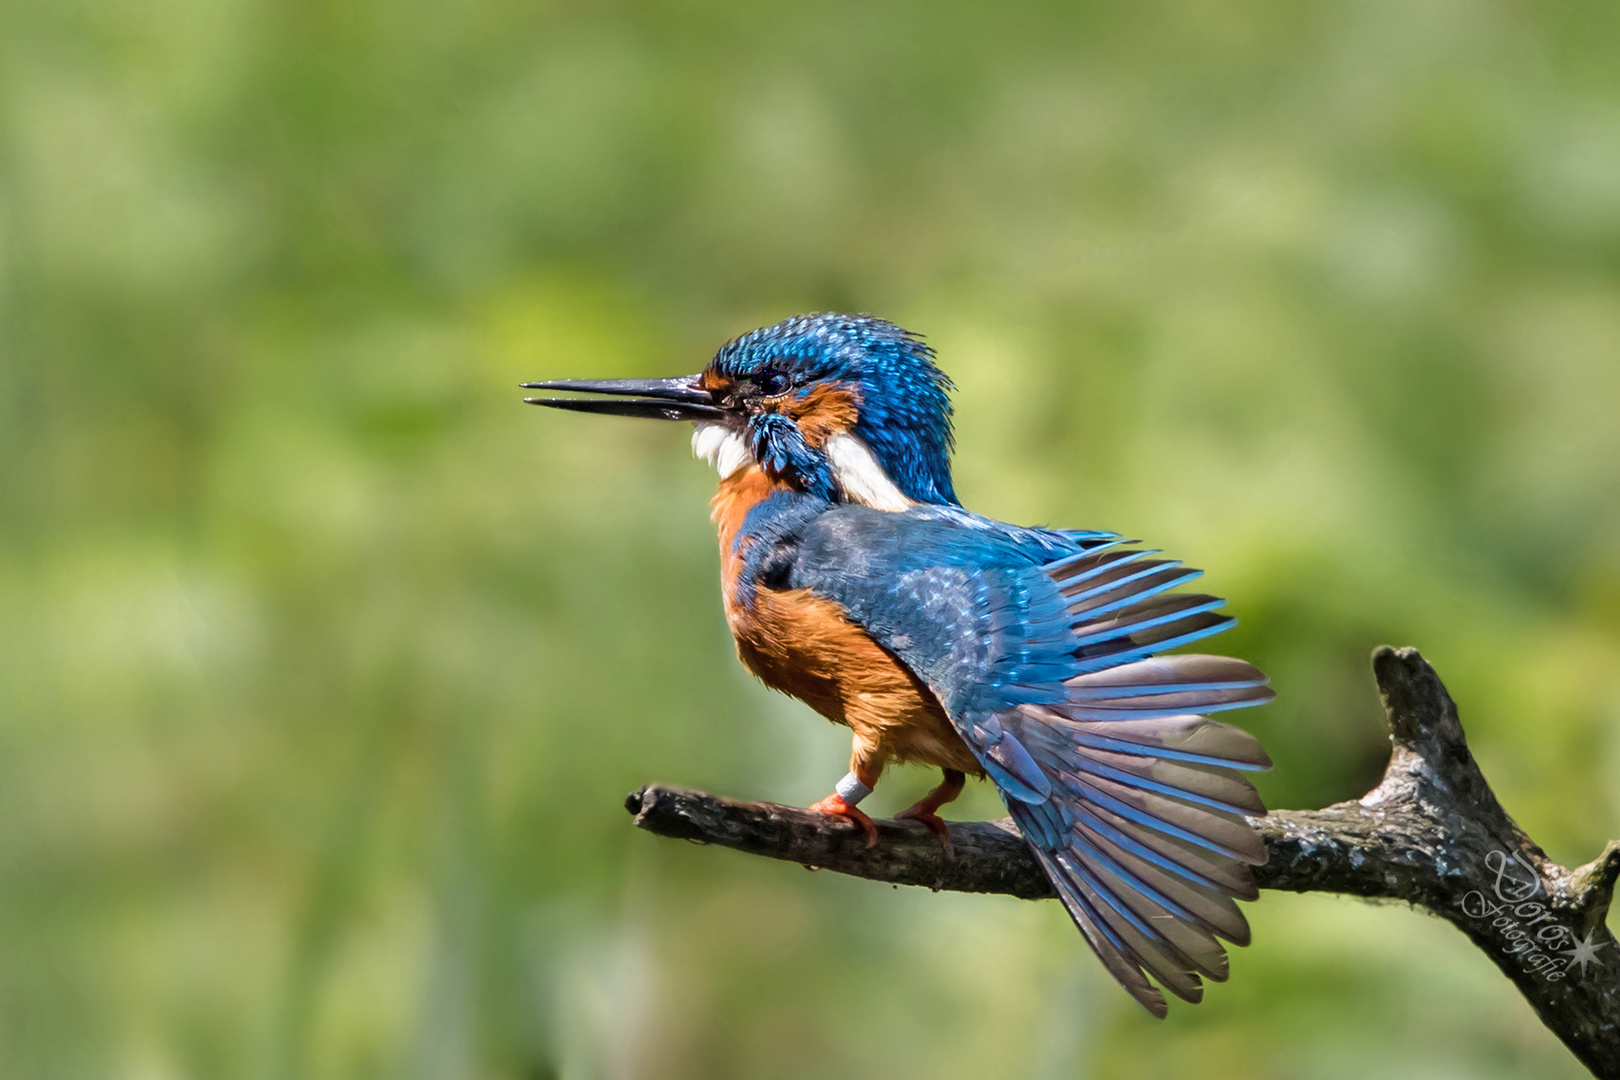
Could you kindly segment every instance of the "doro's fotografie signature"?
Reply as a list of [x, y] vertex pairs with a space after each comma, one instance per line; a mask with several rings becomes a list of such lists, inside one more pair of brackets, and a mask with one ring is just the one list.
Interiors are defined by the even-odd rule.
[[1504, 953], [1518, 956], [1525, 967], [1548, 982], [1562, 981], [1573, 967], [1583, 975], [1588, 964], [1596, 961], [1597, 951], [1608, 946], [1608, 942], [1593, 943], [1596, 930], [1580, 941], [1571, 930], [1558, 922], [1545, 904], [1534, 899], [1543, 887], [1539, 875], [1516, 857], [1500, 850], [1486, 855], [1486, 869], [1496, 876], [1488, 892], [1474, 889], [1462, 897], [1459, 903], [1464, 915], [1479, 921], [1487, 920], [1505, 939]]

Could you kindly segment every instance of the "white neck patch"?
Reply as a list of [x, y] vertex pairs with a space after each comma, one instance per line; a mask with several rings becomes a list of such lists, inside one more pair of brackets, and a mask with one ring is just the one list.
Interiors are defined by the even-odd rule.
[[880, 510], [895, 512], [904, 511], [913, 504], [890, 478], [865, 443], [855, 436], [841, 431], [830, 438], [825, 446], [835, 477], [849, 500]]
[[[899, 512], [913, 505], [887, 474], [865, 443], [849, 433], [837, 433], [829, 439], [825, 448], [834, 476], [849, 501], [884, 511]], [[695, 426], [692, 440], [693, 454], [715, 468], [723, 480], [755, 462], [743, 435], [721, 424], [699, 421]]]

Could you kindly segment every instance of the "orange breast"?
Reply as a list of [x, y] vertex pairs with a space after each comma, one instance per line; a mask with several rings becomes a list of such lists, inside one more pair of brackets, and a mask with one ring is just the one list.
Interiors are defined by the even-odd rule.
[[759, 587], [749, 608], [735, 603], [735, 585], [743, 563], [733, 543], [748, 511], [777, 488], [760, 470], [749, 468], [723, 481], [713, 503], [713, 516], [719, 528], [726, 613], [744, 666], [769, 685], [802, 700], [831, 721], [851, 726], [860, 740], [876, 748], [883, 758], [924, 763], [980, 775], [980, 767], [930, 691], [905, 665], [874, 641], [863, 628], [847, 620], [838, 604], [803, 590], [775, 591]]

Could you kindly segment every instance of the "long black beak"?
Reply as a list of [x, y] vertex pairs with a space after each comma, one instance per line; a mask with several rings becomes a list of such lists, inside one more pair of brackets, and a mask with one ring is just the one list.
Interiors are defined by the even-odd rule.
[[671, 420], [721, 420], [725, 414], [714, 405], [712, 395], [700, 386], [699, 375], [665, 379], [559, 380], [519, 384], [525, 389], [574, 392], [605, 396], [601, 398], [525, 398], [526, 403], [561, 409], [600, 414]]

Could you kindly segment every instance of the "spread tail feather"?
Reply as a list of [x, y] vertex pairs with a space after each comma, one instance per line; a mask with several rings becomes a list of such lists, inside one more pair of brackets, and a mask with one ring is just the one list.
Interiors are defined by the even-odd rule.
[[[1021, 709], [1015, 735], [1053, 781], [1051, 798], [1039, 805], [1008, 799], [1009, 808], [1087, 942], [1124, 988], [1154, 1015], [1165, 1016], [1166, 1001], [1144, 976], [1186, 1001], [1197, 1002], [1202, 996], [1202, 978], [1224, 981], [1229, 967], [1220, 939], [1241, 945], [1249, 942], [1249, 927], [1235, 900], [1256, 898], [1251, 868], [1266, 861], [1266, 847], [1242, 815], [1264, 812], [1257, 795], [1241, 773], [1209, 763], [1156, 758], [1140, 743], [1135, 754], [1092, 745], [1075, 734], [1079, 725], [1050, 710], [1027, 706]], [[1211, 723], [1196, 716], [1175, 719]]]
[[1167, 1014], [1166, 998], [1148, 979], [1186, 1001], [1200, 1001], [1204, 979], [1222, 981], [1229, 972], [1223, 941], [1247, 945], [1250, 929], [1236, 901], [1257, 898], [1251, 867], [1266, 862], [1266, 846], [1244, 817], [1266, 811], [1243, 771], [1270, 768], [1271, 761], [1251, 734], [1205, 714], [1264, 703], [1274, 696], [1263, 673], [1244, 661], [1218, 656], [1153, 654], [1223, 631], [1233, 620], [1213, 613], [1222, 603], [1213, 596], [1168, 593], [1200, 574], [1175, 562], [1111, 545], [1046, 567], [1066, 599], [1080, 672], [1065, 681], [1063, 701], [1025, 705], [1001, 717], [1009, 735], [1052, 781], [1050, 798], [1037, 804], [1009, 798], [1008, 806], [1086, 941], [1124, 988], [1156, 1017]]

